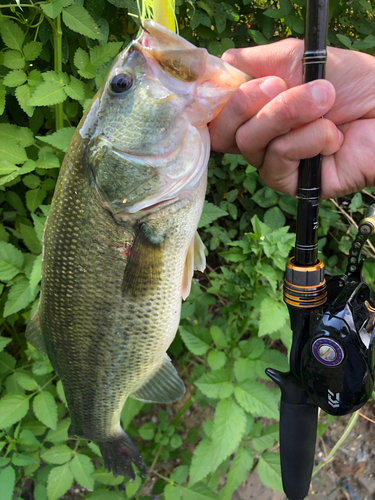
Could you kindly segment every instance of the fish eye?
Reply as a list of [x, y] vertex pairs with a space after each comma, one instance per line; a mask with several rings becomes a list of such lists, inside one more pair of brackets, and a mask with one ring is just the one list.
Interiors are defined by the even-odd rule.
[[122, 73], [114, 76], [111, 82], [111, 88], [114, 93], [119, 94], [120, 94], [130, 89], [133, 83], [133, 79], [131, 75], [127, 73]]

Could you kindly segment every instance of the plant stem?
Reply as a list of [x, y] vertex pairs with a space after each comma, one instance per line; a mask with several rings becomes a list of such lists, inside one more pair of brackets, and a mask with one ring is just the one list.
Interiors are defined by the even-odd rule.
[[[58, 72], [62, 71], [62, 38], [61, 17], [61, 13], [56, 17], [55, 26], [55, 30], [53, 31], [54, 43], [54, 71]], [[56, 124], [56, 131], [63, 127], [63, 103], [59, 103], [55, 105], [56, 118], [55, 116]]]
[[331, 460], [338, 449], [342, 444], [345, 440], [351, 431], [355, 424], [359, 416], [358, 412], [355, 412], [351, 417], [341, 437], [336, 444], [331, 450], [325, 459], [325, 461], [319, 464], [313, 471], [312, 477], [314, 477], [322, 467], [329, 463], [330, 459]]
[[194, 391], [190, 397], [181, 408], [174, 418], [171, 423], [171, 425], [176, 425], [185, 412], [186, 412], [195, 401], [195, 389]]

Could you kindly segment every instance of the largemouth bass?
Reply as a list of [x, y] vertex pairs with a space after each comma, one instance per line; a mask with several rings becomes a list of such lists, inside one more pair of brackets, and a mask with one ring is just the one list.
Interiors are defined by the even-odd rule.
[[107, 472], [112, 470], [115, 476], [136, 477], [131, 462], [145, 475], [145, 466], [139, 453], [120, 425], [120, 414], [128, 396], [144, 401], [164, 403], [174, 402], [183, 396], [185, 388], [166, 352], [176, 333], [180, 317], [181, 299], [189, 294], [193, 270], [205, 268], [204, 247], [196, 231], [204, 203], [210, 143], [207, 125], [221, 109], [234, 90], [248, 79], [246, 75], [152, 21], [146, 21], [141, 35], [117, 57], [107, 77], [78, 126], [65, 156], [45, 230], [42, 285], [39, 307], [27, 329], [28, 341], [48, 356], [63, 385], [71, 417], [70, 433], [94, 441], [99, 445]]

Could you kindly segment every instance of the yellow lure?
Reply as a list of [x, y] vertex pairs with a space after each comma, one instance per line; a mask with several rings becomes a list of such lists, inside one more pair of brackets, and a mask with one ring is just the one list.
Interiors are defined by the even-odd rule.
[[139, 9], [141, 13], [141, 20], [143, 21], [147, 18], [151, 18], [159, 24], [171, 30], [172, 31], [177, 32], [177, 22], [175, 14], [175, 0], [142, 0], [142, 9]]

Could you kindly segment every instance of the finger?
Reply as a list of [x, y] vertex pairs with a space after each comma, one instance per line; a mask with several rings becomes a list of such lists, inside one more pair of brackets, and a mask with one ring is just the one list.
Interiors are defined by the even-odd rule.
[[225, 61], [243, 71], [253, 77], [258, 78], [273, 75], [280, 77], [287, 83], [288, 87], [299, 85], [302, 83], [302, 60], [304, 47], [302, 42], [304, 41], [290, 38], [276, 43], [254, 47], [235, 49], [230, 49], [224, 53], [222, 57]]
[[323, 118], [315, 121], [303, 127], [294, 130], [283, 136], [277, 138], [271, 142], [264, 157], [264, 162], [258, 171], [266, 184], [273, 189], [289, 194], [294, 195], [297, 193], [298, 172], [299, 161], [304, 158], [311, 158], [319, 154], [326, 155], [332, 155], [339, 150], [344, 140], [342, 132], [329, 120]]
[[240, 126], [255, 115], [259, 110], [279, 94], [287, 89], [285, 82], [279, 78], [275, 77], [271, 77], [248, 81], [242, 85], [232, 96], [219, 115], [211, 122], [210, 126], [211, 146], [213, 150], [220, 152], [238, 153], [239, 151], [236, 144], [235, 135]]
[[249, 163], [258, 168], [262, 165], [266, 147], [274, 139], [291, 131], [292, 129], [316, 120], [331, 108], [335, 100], [335, 91], [333, 85], [324, 80], [318, 80], [290, 89], [280, 94], [260, 110], [258, 114], [241, 126], [236, 133], [236, 140], [237, 146]]

